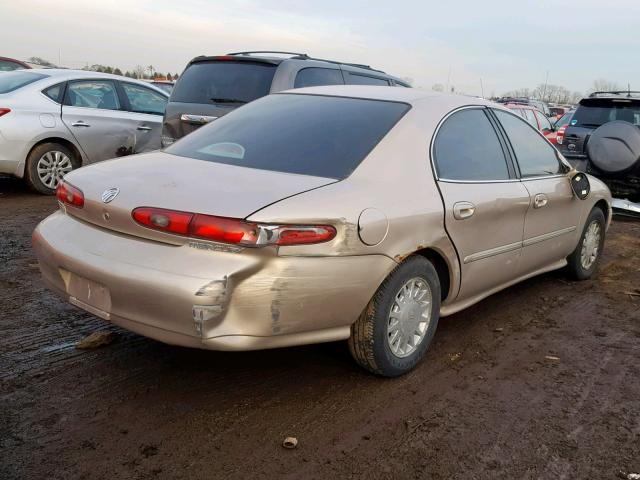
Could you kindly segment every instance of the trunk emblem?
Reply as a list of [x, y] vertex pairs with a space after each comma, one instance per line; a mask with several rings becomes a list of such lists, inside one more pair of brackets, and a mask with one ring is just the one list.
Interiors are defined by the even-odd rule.
[[120, 191], [118, 187], [115, 187], [108, 189], [103, 192], [101, 198], [104, 204], [105, 203], [110, 203], [118, 195]]

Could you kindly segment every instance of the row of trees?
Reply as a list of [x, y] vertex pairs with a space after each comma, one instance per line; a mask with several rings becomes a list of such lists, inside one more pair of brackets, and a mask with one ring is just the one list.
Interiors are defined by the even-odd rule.
[[[540, 100], [548, 103], [569, 104], [576, 104], [579, 100], [585, 96], [582, 92], [576, 91], [571, 91], [564, 87], [551, 84], [541, 84], [532, 89], [526, 88], [506, 92], [503, 96], [524, 97]], [[604, 79], [599, 79], [594, 81], [587, 94], [598, 91], [610, 91], [623, 90], [624, 88], [618, 84]]]
[[[174, 74], [170, 73], [164, 74], [157, 72], [153, 65], [151, 65], [144, 67], [138, 64], [132, 71], [126, 70], [124, 73], [120, 68], [116, 67], [107, 66], [99, 64], [94, 64], [90, 66], [87, 65], [81, 69], [88, 71], [93, 71], [125, 76], [130, 78], [143, 79], [156, 79], [177, 80], [179, 76], [178, 72]], [[55, 68], [57, 66], [49, 61], [40, 57], [30, 57], [28, 61], [38, 65]]]

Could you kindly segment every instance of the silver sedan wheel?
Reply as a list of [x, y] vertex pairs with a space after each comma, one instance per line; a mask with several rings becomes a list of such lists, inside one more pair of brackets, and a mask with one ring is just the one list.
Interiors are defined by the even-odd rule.
[[39, 159], [36, 165], [38, 176], [43, 185], [51, 189], [55, 189], [63, 177], [73, 169], [73, 166], [70, 158], [64, 152], [52, 150], [46, 153]]
[[600, 224], [598, 221], [592, 221], [586, 229], [582, 244], [580, 261], [581, 259], [581, 265], [585, 270], [589, 270], [596, 261], [598, 256], [602, 232]]
[[419, 277], [414, 277], [405, 283], [396, 295], [389, 313], [387, 325], [387, 341], [392, 353], [397, 357], [402, 358], [413, 354], [425, 337], [432, 317], [432, 295], [430, 287], [424, 279]]

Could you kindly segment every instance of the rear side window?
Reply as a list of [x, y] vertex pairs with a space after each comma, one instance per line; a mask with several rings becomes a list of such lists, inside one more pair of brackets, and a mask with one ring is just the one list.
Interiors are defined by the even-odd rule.
[[535, 128], [538, 129], [538, 125], [534, 115], [533, 110], [527, 109], [523, 109], [524, 117], [529, 124]]
[[587, 99], [581, 101], [571, 121], [571, 125], [590, 128], [596, 128], [611, 121], [618, 120], [626, 121], [640, 127], [640, 102], [626, 99]]
[[557, 155], [557, 151], [537, 132], [519, 118], [503, 111], [498, 110], [494, 110], [508, 137], [513, 148], [522, 178], [552, 175], [561, 173], [561, 165]]
[[192, 133], [165, 150], [169, 154], [226, 164], [259, 169], [339, 179], [347, 177], [400, 119], [410, 107], [403, 103], [312, 95], [276, 94], [268, 96], [232, 112]]
[[311, 67], [309, 68], [305, 68], [299, 71], [295, 79], [294, 88], [298, 88], [328, 85], [342, 85], [344, 83], [341, 71], [337, 69]]
[[534, 113], [537, 117], [540, 128], [543, 131], [551, 131], [552, 127], [550, 122], [548, 118], [542, 113], [538, 111], [534, 111]]
[[47, 75], [25, 71], [21, 71], [7, 72], [0, 75], [0, 94], [4, 94], [12, 92], [32, 83], [47, 77]]
[[485, 112], [481, 109], [474, 108], [462, 110], [452, 114], [442, 125], [437, 134], [434, 145], [434, 157], [438, 176], [441, 180], [468, 181], [497, 181], [509, 179], [509, 173], [505, 156], [498, 137]]
[[180, 77], [172, 92], [171, 101], [175, 102], [208, 104], [219, 103], [248, 103], [269, 93], [276, 68], [276, 65], [264, 63], [221, 61], [191, 63]]
[[164, 114], [165, 108], [168, 101], [166, 97], [150, 89], [137, 85], [129, 83], [122, 83], [123, 89], [129, 103], [129, 110], [133, 112], [140, 113], [160, 115]]
[[385, 79], [368, 76], [363, 75], [355, 74], [348, 72], [347, 75], [347, 79], [346, 83], [354, 85], [368, 85], [385, 86], [389, 86], [389, 82]]
[[64, 91], [64, 83], [60, 83], [50, 87], [46, 88], [42, 93], [52, 100], [57, 103], [62, 103], [62, 98]]
[[111, 110], [116, 110], [120, 109], [120, 105], [114, 82], [105, 80], [87, 80], [85, 81], [75, 81], [70, 83], [66, 93], [65, 104], [69, 106], [91, 108]]

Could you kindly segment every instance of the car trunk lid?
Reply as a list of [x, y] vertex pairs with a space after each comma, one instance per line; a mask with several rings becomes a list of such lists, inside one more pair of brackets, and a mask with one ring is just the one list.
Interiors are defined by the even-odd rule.
[[[245, 218], [254, 212], [281, 199], [335, 182], [335, 179], [255, 169], [175, 156], [160, 151], [147, 154], [111, 160], [72, 172], [64, 180], [82, 190], [85, 200], [83, 208], [65, 207], [68, 213], [85, 221], [106, 229], [145, 238], [179, 245], [186, 242], [185, 238], [144, 227], [133, 220], [132, 211], [138, 207], [152, 207], [234, 218]], [[111, 190], [112, 198], [104, 193]]]

